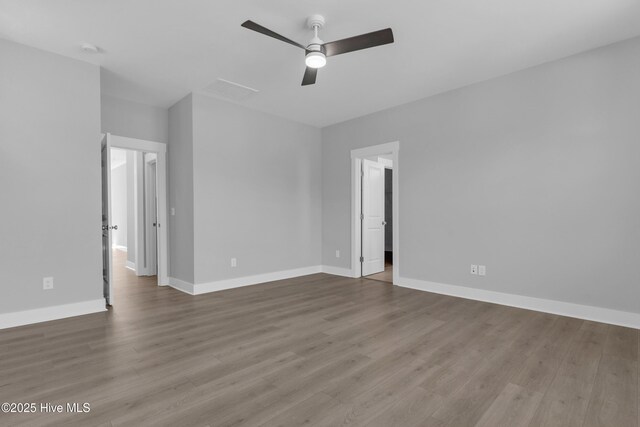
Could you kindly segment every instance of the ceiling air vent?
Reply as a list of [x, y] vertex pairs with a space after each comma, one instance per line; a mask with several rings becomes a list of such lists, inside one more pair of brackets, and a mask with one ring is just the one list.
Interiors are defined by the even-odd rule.
[[220, 78], [211, 84], [203, 89], [205, 93], [235, 101], [242, 101], [246, 100], [260, 91], [249, 87]]

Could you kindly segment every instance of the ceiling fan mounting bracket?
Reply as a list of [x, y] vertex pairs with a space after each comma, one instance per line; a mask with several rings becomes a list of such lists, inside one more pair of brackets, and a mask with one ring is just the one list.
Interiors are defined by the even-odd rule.
[[317, 15], [313, 15], [308, 18], [306, 23], [308, 28], [313, 30], [316, 26], [319, 30], [324, 27], [325, 23], [325, 18], [321, 15], [315, 14]]

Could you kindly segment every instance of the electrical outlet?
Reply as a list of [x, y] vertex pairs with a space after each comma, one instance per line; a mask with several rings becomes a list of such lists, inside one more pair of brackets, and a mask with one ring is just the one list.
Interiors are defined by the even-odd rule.
[[170, 212], [171, 215], [174, 216], [175, 216], [175, 207], [171, 207]]
[[482, 265], [479, 265], [478, 268], [478, 275], [481, 276], [485, 276], [486, 274], [486, 266]]
[[335, 253], [336, 258], [340, 258], [340, 250], [336, 250]]
[[471, 265], [470, 272], [470, 274], [475, 275], [479, 274], [478, 273], [478, 266], [476, 265]]
[[236, 266], [237, 268], [237, 259], [235, 258], [231, 258], [231, 267], [235, 268]]
[[50, 290], [54, 288], [54, 281], [53, 277], [46, 277], [44, 278], [43, 279], [43, 290]]

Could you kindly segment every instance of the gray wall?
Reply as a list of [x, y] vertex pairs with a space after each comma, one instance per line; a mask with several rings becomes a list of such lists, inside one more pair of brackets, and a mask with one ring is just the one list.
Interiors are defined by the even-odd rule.
[[169, 138], [169, 128], [168, 130], [169, 113], [167, 109], [138, 103], [118, 98], [113, 97], [103, 94], [101, 97], [101, 119], [102, 131], [111, 133], [115, 135], [166, 143]]
[[169, 276], [191, 283], [194, 282], [194, 167], [192, 101], [190, 94], [169, 109], [169, 141], [167, 149], [168, 167], [167, 175], [169, 191], [168, 208], [175, 208], [175, 216], [169, 215]]
[[[100, 84], [98, 67], [0, 39], [0, 169], [0, 225], [0, 313], [39, 308], [102, 298], [101, 256], [100, 133]], [[42, 278], [46, 276], [54, 276], [55, 289], [42, 291]]]
[[[346, 268], [350, 267], [350, 149], [399, 140], [400, 232], [400, 276], [640, 313], [640, 140], [640, 37], [589, 52], [336, 125], [323, 129], [323, 263]], [[470, 276], [469, 264], [486, 264], [487, 277]], [[344, 257], [336, 259], [333, 252], [339, 248]]]
[[[321, 260], [321, 145], [319, 129], [286, 120], [202, 95], [193, 94], [194, 143], [195, 257], [195, 283], [201, 283], [230, 278], [319, 265]], [[230, 268], [231, 257], [238, 258], [238, 267]]]

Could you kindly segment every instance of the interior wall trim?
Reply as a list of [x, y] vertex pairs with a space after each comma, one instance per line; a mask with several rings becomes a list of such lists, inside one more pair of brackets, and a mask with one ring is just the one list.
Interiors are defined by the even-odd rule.
[[196, 295], [264, 283], [273, 281], [293, 278], [318, 273], [325, 273], [333, 275], [352, 278], [351, 269], [322, 265], [319, 265], [267, 273], [204, 283], [198, 284], [194, 284], [178, 279], [171, 277], [169, 279], [169, 286], [191, 295]]
[[439, 283], [403, 277], [394, 284], [403, 287], [428, 292], [481, 301], [553, 314], [627, 327], [640, 329], [640, 313], [629, 312], [559, 301], [479, 289]]
[[241, 277], [197, 284], [194, 285], [194, 293], [195, 295], [246, 286], [249, 286], [262, 283], [308, 275], [322, 272], [321, 266], [310, 266], [301, 268]]
[[0, 314], [0, 329], [3, 329], [66, 318], [106, 311], [106, 304], [104, 298], [80, 302], [20, 311]]
[[169, 277], [168, 280], [168, 285], [173, 288], [175, 289], [191, 295], [194, 295], [194, 284], [173, 277]]
[[323, 265], [322, 268], [322, 272], [325, 273], [333, 275], [341, 276], [345, 277], [354, 278], [353, 272], [351, 268], [344, 268], [331, 266], [327, 265]]

